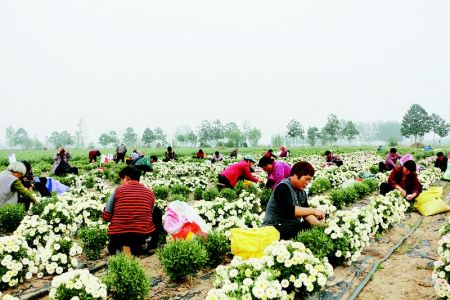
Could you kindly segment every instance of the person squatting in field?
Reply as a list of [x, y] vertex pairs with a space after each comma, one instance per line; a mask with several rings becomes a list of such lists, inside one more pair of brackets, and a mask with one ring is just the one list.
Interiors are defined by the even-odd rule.
[[413, 201], [422, 191], [422, 187], [417, 176], [416, 171], [416, 163], [412, 160], [408, 160], [402, 166], [396, 167], [392, 170], [387, 183], [385, 182], [380, 185], [380, 194], [385, 195], [389, 192], [395, 189], [399, 190], [404, 198], [409, 201]]
[[167, 150], [165, 153], [165, 159], [162, 160], [165, 162], [167, 162], [173, 160], [177, 160], [177, 156], [175, 152], [173, 150], [171, 146], [169, 146], [168, 145]]
[[385, 162], [380, 162], [379, 165], [379, 171], [382, 172], [389, 171], [397, 167], [397, 161], [403, 157], [398, 153], [396, 148], [391, 148], [389, 152], [386, 156]]
[[224, 158], [223, 157], [219, 152], [220, 151], [215, 151], [215, 152], [211, 159], [211, 163], [214, 163], [219, 161], [223, 161]]
[[221, 189], [225, 187], [230, 188], [234, 188], [239, 180], [243, 180], [246, 179], [255, 182], [263, 182], [263, 179], [253, 176], [251, 172], [251, 168], [256, 161], [251, 155], [246, 155], [243, 160], [237, 162], [230, 165], [226, 168], [219, 174], [218, 183], [218, 188]]
[[442, 172], [445, 172], [447, 168], [448, 162], [448, 158], [444, 156], [443, 152], [439, 152], [438, 151], [436, 160], [434, 166], [435, 167], [441, 169]]
[[267, 205], [264, 219], [263, 226], [274, 226], [280, 233], [280, 238], [285, 240], [295, 238], [300, 231], [311, 227], [321, 225], [325, 217], [325, 213], [321, 210], [309, 207], [307, 199], [307, 195], [304, 190], [314, 175], [315, 171], [312, 165], [304, 160], [293, 165], [289, 177], [282, 180], [273, 191]]
[[268, 178], [266, 184], [266, 188], [275, 189], [278, 184], [285, 178], [290, 177], [291, 166], [285, 162], [281, 161], [277, 161], [270, 157], [264, 156], [258, 161], [258, 166], [260, 167], [268, 174]]
[[71, 160], [71, 155], [67, 150], [62, 147], [60, 147], [54, 155], [53, 158], [54, 162], [51, 171], [54, 174], [59, 176], [71, 173], [78, 175], [78, 170], [76, 167], [72, 167], [69, 162], [70, 158]]
[[17, 161], [9, 164], [7, 170], [0, 173], [0, 207], [6, 204], [18, 204], [19, 196], [23, 197], [23, 200], [29, 202], [38, 203], [31, 191], [26, 188], [22, 183], [21, 180], [26, 173], [26, 166], [21, 162]]
[[[109, 254], [113, 255], [122, 250], [126, 247], [130, 249], [132, 255], [136, 255], [148, 250], [156, 248], [159, 236], [162, 226], [162, 212], [159, 208], [155, 206], [155, 197], [153, 191], [140, 183], [141, 171], [130, 165], [122, 169], [119, 173], [121, 180], [121, 184], [113, 193], [108, 200], [102, 213], [102, 217], [105, 221], [110, 222], [108, 229], [108, 233], [110, 240], [108, 247]], [[150, 238], [152, 238], [145, 249], [145, 243]]]
[[96, 162], [97, 162], [97, 157], [100, 157], [101, 156], [101, 152], [98, 150], [90, 150], [88, 154], [89, 159], [89, 163]]
[[335, 165], [339, 167], [343, 165], [343, 163], [342, 159], [333, 153], [332, 151], [328, 150], [323, 154], [326, 156], [326, 161], [325, 165]]

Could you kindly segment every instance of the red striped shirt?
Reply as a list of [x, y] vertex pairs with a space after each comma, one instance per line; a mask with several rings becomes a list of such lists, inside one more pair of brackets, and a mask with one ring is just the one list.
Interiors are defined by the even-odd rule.
[[117, 188], [115, 192], [114, 205], [113, 213], [109, 213], [103, 210], [102, 216], [105, 221], [110, 221], [108, 232], [108, 234], [137, 233], [144, 234], [152, 233], [155, 229], [152, 218], [152, 214], [155, 201], [155, 197], [153, 191], [139, 183], [138, 181], [131, 181]]

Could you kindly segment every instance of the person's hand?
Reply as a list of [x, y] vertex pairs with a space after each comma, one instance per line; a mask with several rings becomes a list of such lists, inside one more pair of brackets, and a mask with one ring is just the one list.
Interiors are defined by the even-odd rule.
[[313, 213], [315, 217], [319, 220], [323, 220], [325, 217], [325, 212], [323, 212], [323, 211], [319, 209], [315, 209]]
[[406, 200], [410, 201], [415, 200], [413, 199], [417, 196], [416, 195], [415, 193], [411, 194], [410, 194], [405, 197], [406, 199]]

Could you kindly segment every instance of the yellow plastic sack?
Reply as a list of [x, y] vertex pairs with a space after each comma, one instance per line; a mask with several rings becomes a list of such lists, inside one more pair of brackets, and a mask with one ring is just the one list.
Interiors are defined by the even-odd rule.
[[266, 227], [248, 229], [236, 228], [230, 230], [231, 234], [231, 253], [238, 256], [242, 257], [243, 259], [254, 258], [259, 258], [263, 256], [263, 252], [267, 246], [280, 239], [280, 233], [272, 226], [264, 226]]
[[431, 187], [430, 189], [422, 193], [416, 198], [414, 206], [423, 216], [428, 216], [448, 211], [450, 211], [450, 206], [446, 202], [442, 200], [443, 192], [443, 187]]

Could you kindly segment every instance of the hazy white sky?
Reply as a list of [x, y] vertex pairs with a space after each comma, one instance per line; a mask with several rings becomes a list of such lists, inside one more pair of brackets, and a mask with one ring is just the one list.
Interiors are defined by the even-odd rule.
[[450, 1], [269, 1], [34, 1], [0, 0], [0, 97], [1, 101], [0, 142], [4, 140], [5, 129], [9, 124], [16, 128], [23, 127], [31, 134], [41, 138], [53, 131], [66, 129], [73, 132], [80, 117], [86, 117], [90, 139], [96, 141], [99, 134], [113, 129], [119, 131], [130, 126], [141, 132], [146, 127], [161, 127], [171, 135], [178, 126], [189, 125], [194, 129], [205, 119], [211, 120], [234, 121], [241, 125], [245, 119], [262, 130], [266, 141], [275, 133], [283, 132], [289, 119], [296, 118], [306, 128], [313, 125], [322, 126], [331, 112], [340, 118], [356, 121], [400, 120], [412, 103], [419, 103], [430, 113], [437, 113], [450, 122]]

